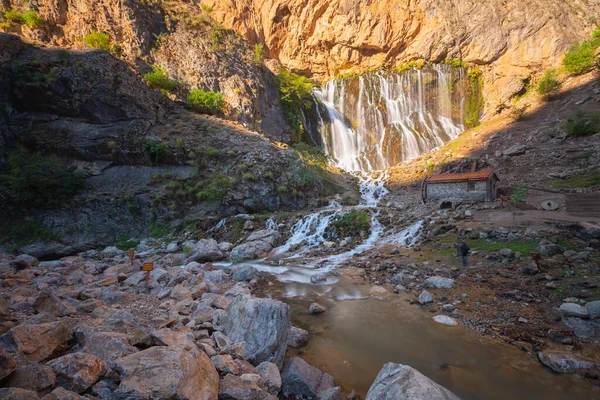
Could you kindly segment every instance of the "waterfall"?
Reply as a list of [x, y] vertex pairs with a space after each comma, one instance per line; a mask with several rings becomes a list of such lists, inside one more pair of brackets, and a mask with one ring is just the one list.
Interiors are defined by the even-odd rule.
[[320, 119], [319, 129], [325, 151], [337, 166], [347, 171], [367, 171], [380, 170], [417, 157], [421, 154], [431, 150], [456, 137], [464, 130], [464, 100], [467, 90], [464, 68], [443, 64], [398, 72], [378, 71], [355, 77], [336, 79], [327, 82], [313, 93], [325, 109], [317, 112]]

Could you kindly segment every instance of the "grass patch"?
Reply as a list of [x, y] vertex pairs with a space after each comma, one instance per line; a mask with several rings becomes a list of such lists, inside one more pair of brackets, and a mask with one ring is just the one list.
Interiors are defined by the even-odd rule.
[[30, 10], [24, 13], [16, 10], [11, 9], [4, 13], [4, 18], [7, 20], [20, 25], [24, 24], [32, 28], [40, 28], [44, 25], [45, 21], [36, 11]]
[[551, 188], [560, 189], [588, 188], [600, 188], [600, 174], [586, 174], [584, 175], [579, 175], [575, 176], [562, 180], [554, 182], [549, 185]]
[[588, 115], [583, 111], [579, 111], [572, 117], [567, 119], [565, 123], [565, 130], [569, 136], [578, 137], [584, 136], [588, 136], [596, 133], [600, 131], [600, 114], [596, 113], [597, 114]]
[[157, 220], [153, 221], [150, 227], [150, 233], [152, 237], [163, 238], [161, 237], [166, 237], [170, 235], [170, 230], [169, 226], [165, 222], [161, 222], [161, 221]]
[[86, 43], [88, 47], [102, 50], [110, 52], [111, 48], [111, 40], [109, 34], [103, 32], [99, 32], [94, 30], [81, 39]]

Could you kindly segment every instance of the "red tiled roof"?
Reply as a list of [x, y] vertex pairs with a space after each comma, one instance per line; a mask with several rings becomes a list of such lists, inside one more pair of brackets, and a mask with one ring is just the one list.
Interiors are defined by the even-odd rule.
[[495, 172], [492, 170], [481, 170], [481, 171], [461, 173], [450, 173], [442, 174], [431, 176], [427, 179], [427, 182], [435, 182], [458, 181], [486, 180]]

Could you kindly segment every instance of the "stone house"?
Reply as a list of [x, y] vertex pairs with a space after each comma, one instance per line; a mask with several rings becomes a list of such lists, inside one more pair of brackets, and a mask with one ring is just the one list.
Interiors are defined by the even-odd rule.
[[423, 195], [424, 199], [431, 200], [493, 200], [496, 198], [498, 177], [493, 170], [484, 170], [480, 171], [461, 173], [448, 173], [431, 176], [424, 181]]

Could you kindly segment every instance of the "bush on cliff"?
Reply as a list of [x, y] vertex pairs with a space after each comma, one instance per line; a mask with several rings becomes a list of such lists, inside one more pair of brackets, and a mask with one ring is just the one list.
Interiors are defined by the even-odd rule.
[[547, 69], [540, 80], [536, 86], [536, 91], [544, 100], [548, 100], [558, 93], [562, 83], [558, 80], [556, 70], [554, 69]]
[[596, 50], [600, 45], [600, 27], [597, 27], [590, 39], [581, 43], [577, 43], [573, 44], [563, 59], [563, 66], [568, 73], [572, 75], [578, 75], [583, 74], [592, 70], [594, 63]]
[[312, 92], [315, 86], [308, 78], [301, 76], [282, 68], [279, 73], [278, 77], [279, 81], [279, 94], [286, 120], [293, 129], [295, 133], [294, 142], [300, 142], [304, 133], [304, 129], [301, 112], [302, 108], [308, 108], [312, 107]]
[[565, 130], [569, 136], [575, 136], [575, 137], [591, 135], [600, 132], [600, 114], [589, 115], [582, 111], [580, 111], [572, 117], [567, 119], [565, 123]]
[[209, 114], [216, 114], [221, 111], [225, 107], [225, 102], [224, 98], [222, 94], [209, 91], [205, 91], [202, 89], [193, 89], [187, 96], [187, 101], [190, 106], [197, 111], [202, 113]]
[[8, 162], [10, 168], [9, 172], [0, 176], [0, 181], [6, 184], [12, 193], [14, 202], [19, 205], [43, 207], [51, 207], [60, 206], [82, 190], [84, 185], [84, 178], [79, 174], [68, 170], [61, 161], [35, 153], [16, 152], [9, 155]]
[[172, 93], [177, 90], [179, 85], [177, 81], [170, 79], [164, 69], [160, 67], [155, 65], [151, 71], [143, 75], [143, 77], [148, 83], [152, 88], [166, 91]]

